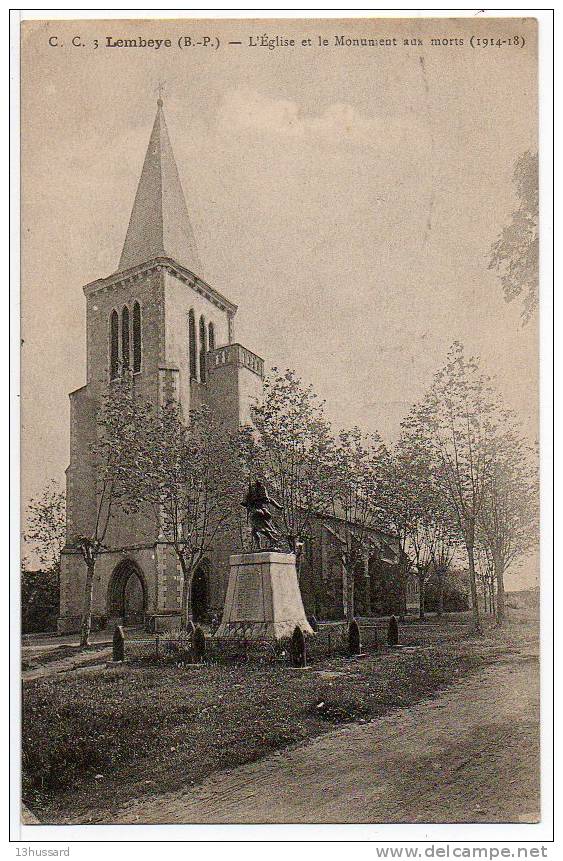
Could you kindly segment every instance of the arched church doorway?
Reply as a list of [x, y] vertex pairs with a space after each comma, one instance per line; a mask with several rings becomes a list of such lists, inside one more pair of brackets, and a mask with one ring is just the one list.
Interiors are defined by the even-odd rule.
[[115, 568], [110, 581], [108, 597], [108, 616], [122, 618], [124, 626], [135, 626], [144, 624], [147, 599], [145, 580], [140, 569], [132, 560], [126, 559], [119, 563]]
[[191, 605], [192, 617], [194, 622], [202, 622], [207, 620], [209, 607], [208, 605], [209, 599], [209, 564], [204, 560], [196, 570], [192, 578], [191, 591]]

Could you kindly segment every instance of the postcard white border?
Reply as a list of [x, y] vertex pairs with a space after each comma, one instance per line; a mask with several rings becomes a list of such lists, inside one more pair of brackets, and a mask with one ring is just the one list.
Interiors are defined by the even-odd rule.
[[[10, 271], [11, 369], [10, 470], [12, 482], [10, 526], [11, 638], [11, 783], [10, 838], [37, 848], [81, 843], [81, 858], [97, 854], [96, 841], [107, 841], [119, 850], [122, 842], [166, 842], [169, 856], [184, 855], [186, 850], [168, 841], [259, 841], [376, 841], [378, 845], [404, 843], [414, 847], [420, 841], [449, 842], [452, 846], [459, 841], [500, 846], [535, 842], [546, 845], [552, 838], [553, 688], [553, 601], [563, 592], [556, 579], [552, 592], [553, 554], [553, 372], [552, 368], [553, 352], [553, 208], [553, 23], [551, 10], [500, 8], [487, 11], [449, 8], [376, 10], [369, 8], [349, 10], [317, 7], [302, 9], [249, 8], [245, 9], [197, 10], [134, 9], [125, 7], [118, 10], [36, 9], [11, 11], [10, 53], [11, 57], [10, 95], [11, 187]], [[539, 30], [541, 284], [540, 387], [542, 545], [541, 566], [542, 821], [536, 825], [391, 825], [317, 825], [209, 826], [205, 825], [21, 826], [19, 798], [20, 774], [19, 756], [20, 716], [19, 543], [19, 120], [19, 20], [27, 19], [265, 18], [372, 17], [396, 18], [469, 17], [477, 15], [481, 17], [537, 17]], [[152, 846], [135, 845], [135, 855], [153, 854]], [[555, 771], [562, 773], [559, 751]], [[428, 843], [420, 843], [423, 858]], [[1, 343], [8, 344], [7, 334]]]

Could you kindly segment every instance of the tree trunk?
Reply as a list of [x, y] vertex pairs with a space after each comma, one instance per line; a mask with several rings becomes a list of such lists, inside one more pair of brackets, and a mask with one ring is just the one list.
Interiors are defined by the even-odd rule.
[[364, 553], [362, 558], [363, 592], [363, 606], [362, 611], [365, 616], [371, 616], [371, 582], [369, 568], [369, 553]]
[[400, 603], [401, 601], [399, 616], [399, 621], [404, 621], [404, 619], [407, 614], [407, 592], [408, 570], [408, 563], [404, 560], [399, 562], [400, 590]]
[[181, 627], [185, 630], [191, 620], [191, 581], [193, 568], [189, 569], [182, 555], [179, 557], [183, 577], [182, 584], [181, 617]]
[[438, 575], [438, 601], [437, 614], [440, 619], [443, 614], [443, 602], [444, 580], [444, 575], [440, 572]]
[[480, 617], [479, 612], [476, 580], [474, 552], [474, 545], [472, 539], [466, 539], [466, 547], [468, 556], [468, 560], [470, 587], [472, 607], [472, 613], [473, 621], [476, 632], [481, 633]]
[[496, 621], [499, 626], [505, 622], [506, 618], [505, 602], [504, 581], [504, 566], [501, 559], [496, 554], [493, 558], [494, 567], [496, 578], [497, 593], [496, 600]]
[[351, 573], [346, 566], [344, 569], [346, 580], [346, 617], [348, 622], [351, 622], [354, 618], [354, 577], [353, 570]]
[[297, 578], [299, 585], [301, 582], [301, 577], [303, 561], [304, 554], [303, 551], [303, 546], [297, 547], [297, 541], [294, 541], [293, 551], [296, 559], [296, 568]]
[[91, 630], [93, 591], [95, 567], [95, 559], [87, 563], [87, 571], [84, 592], [83, 609], [81, 623], [80, 646], [85, 647], [89, 645], [89, 641]]
[[418, 574], [419, 594], [419, 618], [424, 620], [425, 616], [425, 579], [424, 575]]

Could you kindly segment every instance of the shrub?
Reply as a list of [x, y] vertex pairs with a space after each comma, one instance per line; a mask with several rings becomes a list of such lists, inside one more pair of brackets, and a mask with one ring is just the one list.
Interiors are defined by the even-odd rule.
[[184, 630], [169, 636], [162, 635], [156, 638], [162, 642], [162, 652], [163, 656], [175, 659], [181, 661], [190, 659], [192, 653], [193, 635], [187, 634]]
[[[446, 577], [443, 586], [443, 608], [444, 612], [459, 612], [469, 610], [469, 599], [461, 584], [460, 585], [452, 575]], [[434, 612], [438, 610], [439, 601], [438, 586], [431, 578], [425, 586], [425, 609], [429, 612]]]
[[195, 628], [193, 635], [193, 649], [195, 660], [201, 661], [204, 659], [206, 650], [206, 638], [203, 630], [199, 626]]
[[348, 647], [350, 655], [359, 655], [361, 652], [361, 647], [360, 630], [357, 621], [353, 618], [348, 627]]
[[21, 603], [22, 633], [30, 633], [56, 631], [59, 612], [59, 580], [58, 566], [52, 570], [42, 571], [31, 571], [21, 570]]
[[398, 623], [396, 618], [393, 614], [389, 621], [388, 631], [387, 635], [387, 639], [388, 645], [393, 646], [398, 645], [399, 641], [399, 636]]
[[296, 624], [291, 640], [290, 650], [291, 652], [291, 662], [294, 667], [306, 667], [306, 646], [303, 632], [300, 627]]

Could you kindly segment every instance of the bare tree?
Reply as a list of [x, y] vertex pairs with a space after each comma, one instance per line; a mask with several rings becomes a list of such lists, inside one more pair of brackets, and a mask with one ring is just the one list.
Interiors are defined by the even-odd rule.
[[386, 479], [388, 453], [378, 434], [365, 435], [356, 427], [349, 431], [341, 431], [330, 453], [328, 463], [331, 477], [330, 508], [334, 521], [340, 523], [339, 534], [342, 551], [342, 560], [346, 581], [346, 614], [350, 621], [354, 615], [354, 584], [355, 574], [359, 566], [364, 566], [374, 548], [374, 534], [376, 530], [389, 527], [388, 494], [389, 488]]
[[451, 512], [444, 503], [444, 499], [440, 496], [436, 499], [438, 507], [433, 526], [434, 532], [433, 539], [431, 543], [432, 569], [432, 576], [436, 579], [438, 594], [438, 604], [437, 613], [440, 618], [443, 614], [444, 598], [444, 583], [453, 561], [460, 539], [458, 527]]
[[34, 551], [42, 567], [48, 571], [58, 571], [60, 566], [60, 553], [65, 544], [66, 536], [66, 500], [65, 493], [61, 491], [56, 481], [52, 480], [45, 486], [40, 496], [31, 500], [27, 513], [27, 526], [24, 536], [24, 540], [32, 545]]
[[539, 497], [537, 452], [521, 435], [512, 415], [507, 412], [502, 432], [496, 440], [493, 462], [486, 478], [484, 503], [480, 521], [480, 540], [491, 562], [496, 583], [496, 615], [498, 625], [502, 624], [505, 618], [505, 604], [504, 573], [511, 563], [537, 544], [539, 531]]
[[521, 314], [524, 324], [530, 320], [538, 305], [539, 259], [539, 239], [538, 230], [539, 208], [538, 167], [538, 152], [527, 151], [516, 161], [513, 177], [519, 206], [491, 248], [489, 269], [495, 269], [499, 274], [506, 302], [510, 302], [516, 297], [521, 298], [523, 306]]
[[282, 507], [280, 514], [284, 532], [292, 549], [296, 552], [298, 573], [302, 556], [300, 551], [304, 540], [312, 535], [312, 520], [328, 510], [330, 494], [327, 467], [327, 461], [332, 442], [329, 426], [324, 417], [323, 406], [311, 386], [305, 387], [293, 370], [287, 370], [280, 375], [274, 367], [273, 375], [265, 380], [262, 400], [253, 408], [252, 417], [256, 433], [250, 437], [255, 443], [249, 447], [249, 434], [243, 430], [250, 475], [262, 475], [273, 495]]
[[494, 589], [495, 576], [492, 555], [488, 546], [485, 542], [479, 541], [476, 556], [478, 576], [483, 592], [484, 612], [493, 613], [495, 608]]
[[443, 615], [443, 599], [444, 581], [452, 562], [458, 540], [456, 526], [443, 505], [443, 500], [437, 498], [432, 500], [423, 515], [419, 518], [413, 531], [411, 540], [414, 552], [415, 564], [419, 585], [419, 614], [421, 619], [425, 617], [425, 595], [426, 583], [431, 579], [436, 580], [438, 592], [438, 616]]
[[386, 503], [389, 517], [393, 530], [397, 536], [400, 550], [397, 574], [400, 583], [401, 597], [401, 616], [407, 613], [407, 585], [409, 577], [413, 573], [414, 559], [411, 551], [412, 545], [412, 534], [416, 526], [420, 511], [418, 495], [418, 483], [413, 480], [412, 467], [409, 457], [409, 452], [404, 450], [401, 440], [386, 463], [387, 485]]
[[399, 533], [402, 549], [408, 561], [404, 567], [409, 571], [414, 571], [418, 580], [419, 592], [419, 614], [421, 619], [425, 617], [425, 584], [433, 577], [438, 583], [439, 616], [443, 610], [443, 590], [444, 578], [449, 568], [458, 538], [457, 528], [440, 491], [434, 484], [427, 464], [420, 456], [420, 451], [412, 446], [408, 434], [401, 437], [395, 451], [395, 475], [398, 479], [392, 486], [392, 491], [389, 495], [389, 506], [394, 515], [396, 527]]
[[445, 367], [436, 374], [433, 383], [420, 404], [416, 405], [402, 425], [404, 437], [415, 456], [425, 463], [434, 483], [455, 516], [467, 552], [474, 625], [480, 628], [475, 569], [475, 553], [477, 524], [483, 508], [487, 485], [495, 453], [494, 442], [502, 416], [494, 393], [487, 377], [481, 373], [478, 360], [474, 358], [466, 359], [462, 345], [456, 342], [449, 351]]
[[412, 543], [414, 554], [414, 567], [419, 589], [419, 619], [425, 619], [425, 586], [432, 573], [432, 547], [434, 538], [431, 520], [420, 519], [417, 523], [412, 534]]
[[244, 476], [240, 468], [236, 446], [224, 426], [217, 421], [207, 407], [192, 411], [186, 420], [179, 404], [172, 399], [150, 415], [140, 430], [136, 446], [136, 459], [130, 478], [140, 503], [151, 507], [160, 526], [161, 540], [173, 548], [181, 567], [183, 581], [181, 603], [183, 627], [191, 620], [191, 583], [198, 566], [215, 545], [218, 536], [223, 533], [230, 534], [235, 529], [244, 487]]
[[125, 513], [134, 511], [138, 506], [137, 496], [129, 492], [129, 482], [134, 463], [139, 428], [143, 425], [145, 409], [137, 403], [130, 377], [124, 377], [111, 383], [98, 411], [97, 422], [97, 439], [92, 448], [96, 488], [96, 501], [94, 522], [88, 534], [70, 537], [69, 545], [78, 548], [86, 565], [86, 577], [84, 591], [80, 638], [80, 646], [88, 646], [90, 637], [95, 567], [100, 554], [108, 550], [105, 544], [106, 536], [115, 510], [119, 508]]

